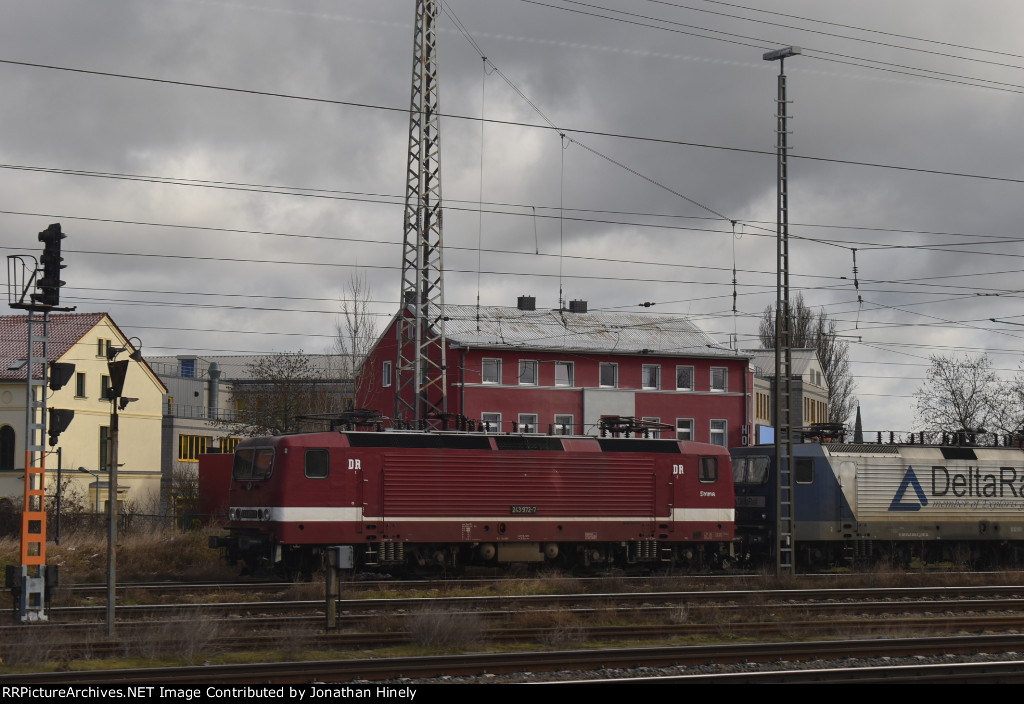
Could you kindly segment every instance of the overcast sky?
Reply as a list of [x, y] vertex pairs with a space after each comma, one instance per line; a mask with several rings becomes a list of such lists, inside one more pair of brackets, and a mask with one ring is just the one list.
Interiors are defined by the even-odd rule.
[[[591, 308], [688, 316], [723, 343], [752, 347], [760, 312], [774, 300], [776, 63], [761, 60], [765, 49], [802, 46], [805, 54], [786, 61], [791, 120], [791, 283], [811, 307], [823, 307], [847, 337], [866, 429], [912, 429], [913, 399], [932, 355], [988, 352], [996, 368], [1010, 377], [1021, 359], [1024, 328], [989, 318], [1023, 323], [1021, 222], [1024, 178], [1024, 5], [1018, 2], [778, 0], [723, 2], [447, 0], [439, 29], [442, 132], [446, 301], [511, 306], [519, 294], [533, 294], [541, 307], [556, 307], [560, 299], [587, 299]], [[414, 12], [414, 0], [0, 0], [4, 19], [0, 26], [0, 240], [5, 254], [39, 254], [37, 232], [58, 221], [67, 233], [62, 304], [109, 313], [127, 334], [140, 337], [147, 355], [329, 350], [340, 304], [353, 271], [367, 276], [381, 327], [398, 304]], [[486, 66], [453, 17], [470, 33], [489, 61]], [[855, 247], [862, 304], [853, 286]], [[513, 91], [504, 75], [544, 114]], [[736, 266], [737, 314], [731, 300]]]

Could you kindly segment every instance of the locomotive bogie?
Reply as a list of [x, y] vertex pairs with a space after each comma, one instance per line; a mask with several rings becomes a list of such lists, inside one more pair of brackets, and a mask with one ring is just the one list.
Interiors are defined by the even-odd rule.
[[229, 536], [219, 544], [249, 563], [277, 562], [288, 566], [305, 560], [306, 553], [339, 544], [355, 545], [357, 560], [365, 568], [406, 565], [450, 568], [471, 564], [681, 564], [690, 560], [679, 546], [694, 546], [690, 553], [704, 559], [729, 550], [734, 533], [732, 480], [727, 452], [716, 446], [672, 441], [412, 433], [341, 433], [284, 436], [249, 440], [239, 445], [230, 491]]

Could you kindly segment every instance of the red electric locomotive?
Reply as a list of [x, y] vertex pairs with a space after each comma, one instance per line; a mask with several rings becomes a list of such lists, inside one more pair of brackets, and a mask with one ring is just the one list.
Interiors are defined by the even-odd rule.
[[240, 443], [235, 453], [229, 497], [229, 536], [214, 542], [252, 567], [265, 564], [308, 573], [320, 562], [322, 548], [333, 545], [354, 545], [358, 566], [392, 569], [404, 565], [452, 567], [471, 564], [548, 563], [566, 565], [719, 565], [730, 559], [730, 545], [734, 535], [734, 497], [730, 458], [725, 448], [698, 443], [660, 440], [560, 436], [393, 432], [331, 432], [250, 439]]

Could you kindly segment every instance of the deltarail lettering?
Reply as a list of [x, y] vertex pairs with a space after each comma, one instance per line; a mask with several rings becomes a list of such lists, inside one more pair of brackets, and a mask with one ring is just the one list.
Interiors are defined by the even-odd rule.
[[936, 497], [952, 496], [959, 498], [1016, 498], [1024, 496], [1024, 471], [1018, 472], [1014, 467], [1000, 467], [998, 474], [991, 471], [983, 471], [977, 467], [968, 467], [964, 469], [950, 469], [944, 466], [933, 466], [931, 474], [931, 494]]

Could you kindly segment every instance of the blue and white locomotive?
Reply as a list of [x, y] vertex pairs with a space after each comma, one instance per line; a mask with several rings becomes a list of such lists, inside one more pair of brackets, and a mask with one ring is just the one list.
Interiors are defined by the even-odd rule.
[[[1024, 559], [1024, 449], [1004, 447], [907, 445], [903, 444], [804, 444], [794, 444], [794, 535], [797, 565], [839, 565], [858, 560], [891, 559], [901, 564], [949, 562], [965, 565], [1006, 564]], [[736, 494], [736, 531], [738, 556], [754, 564], [772, 559], [776, 548], [776, 476], [773, 445], [738, 448], [731, 450]]]

